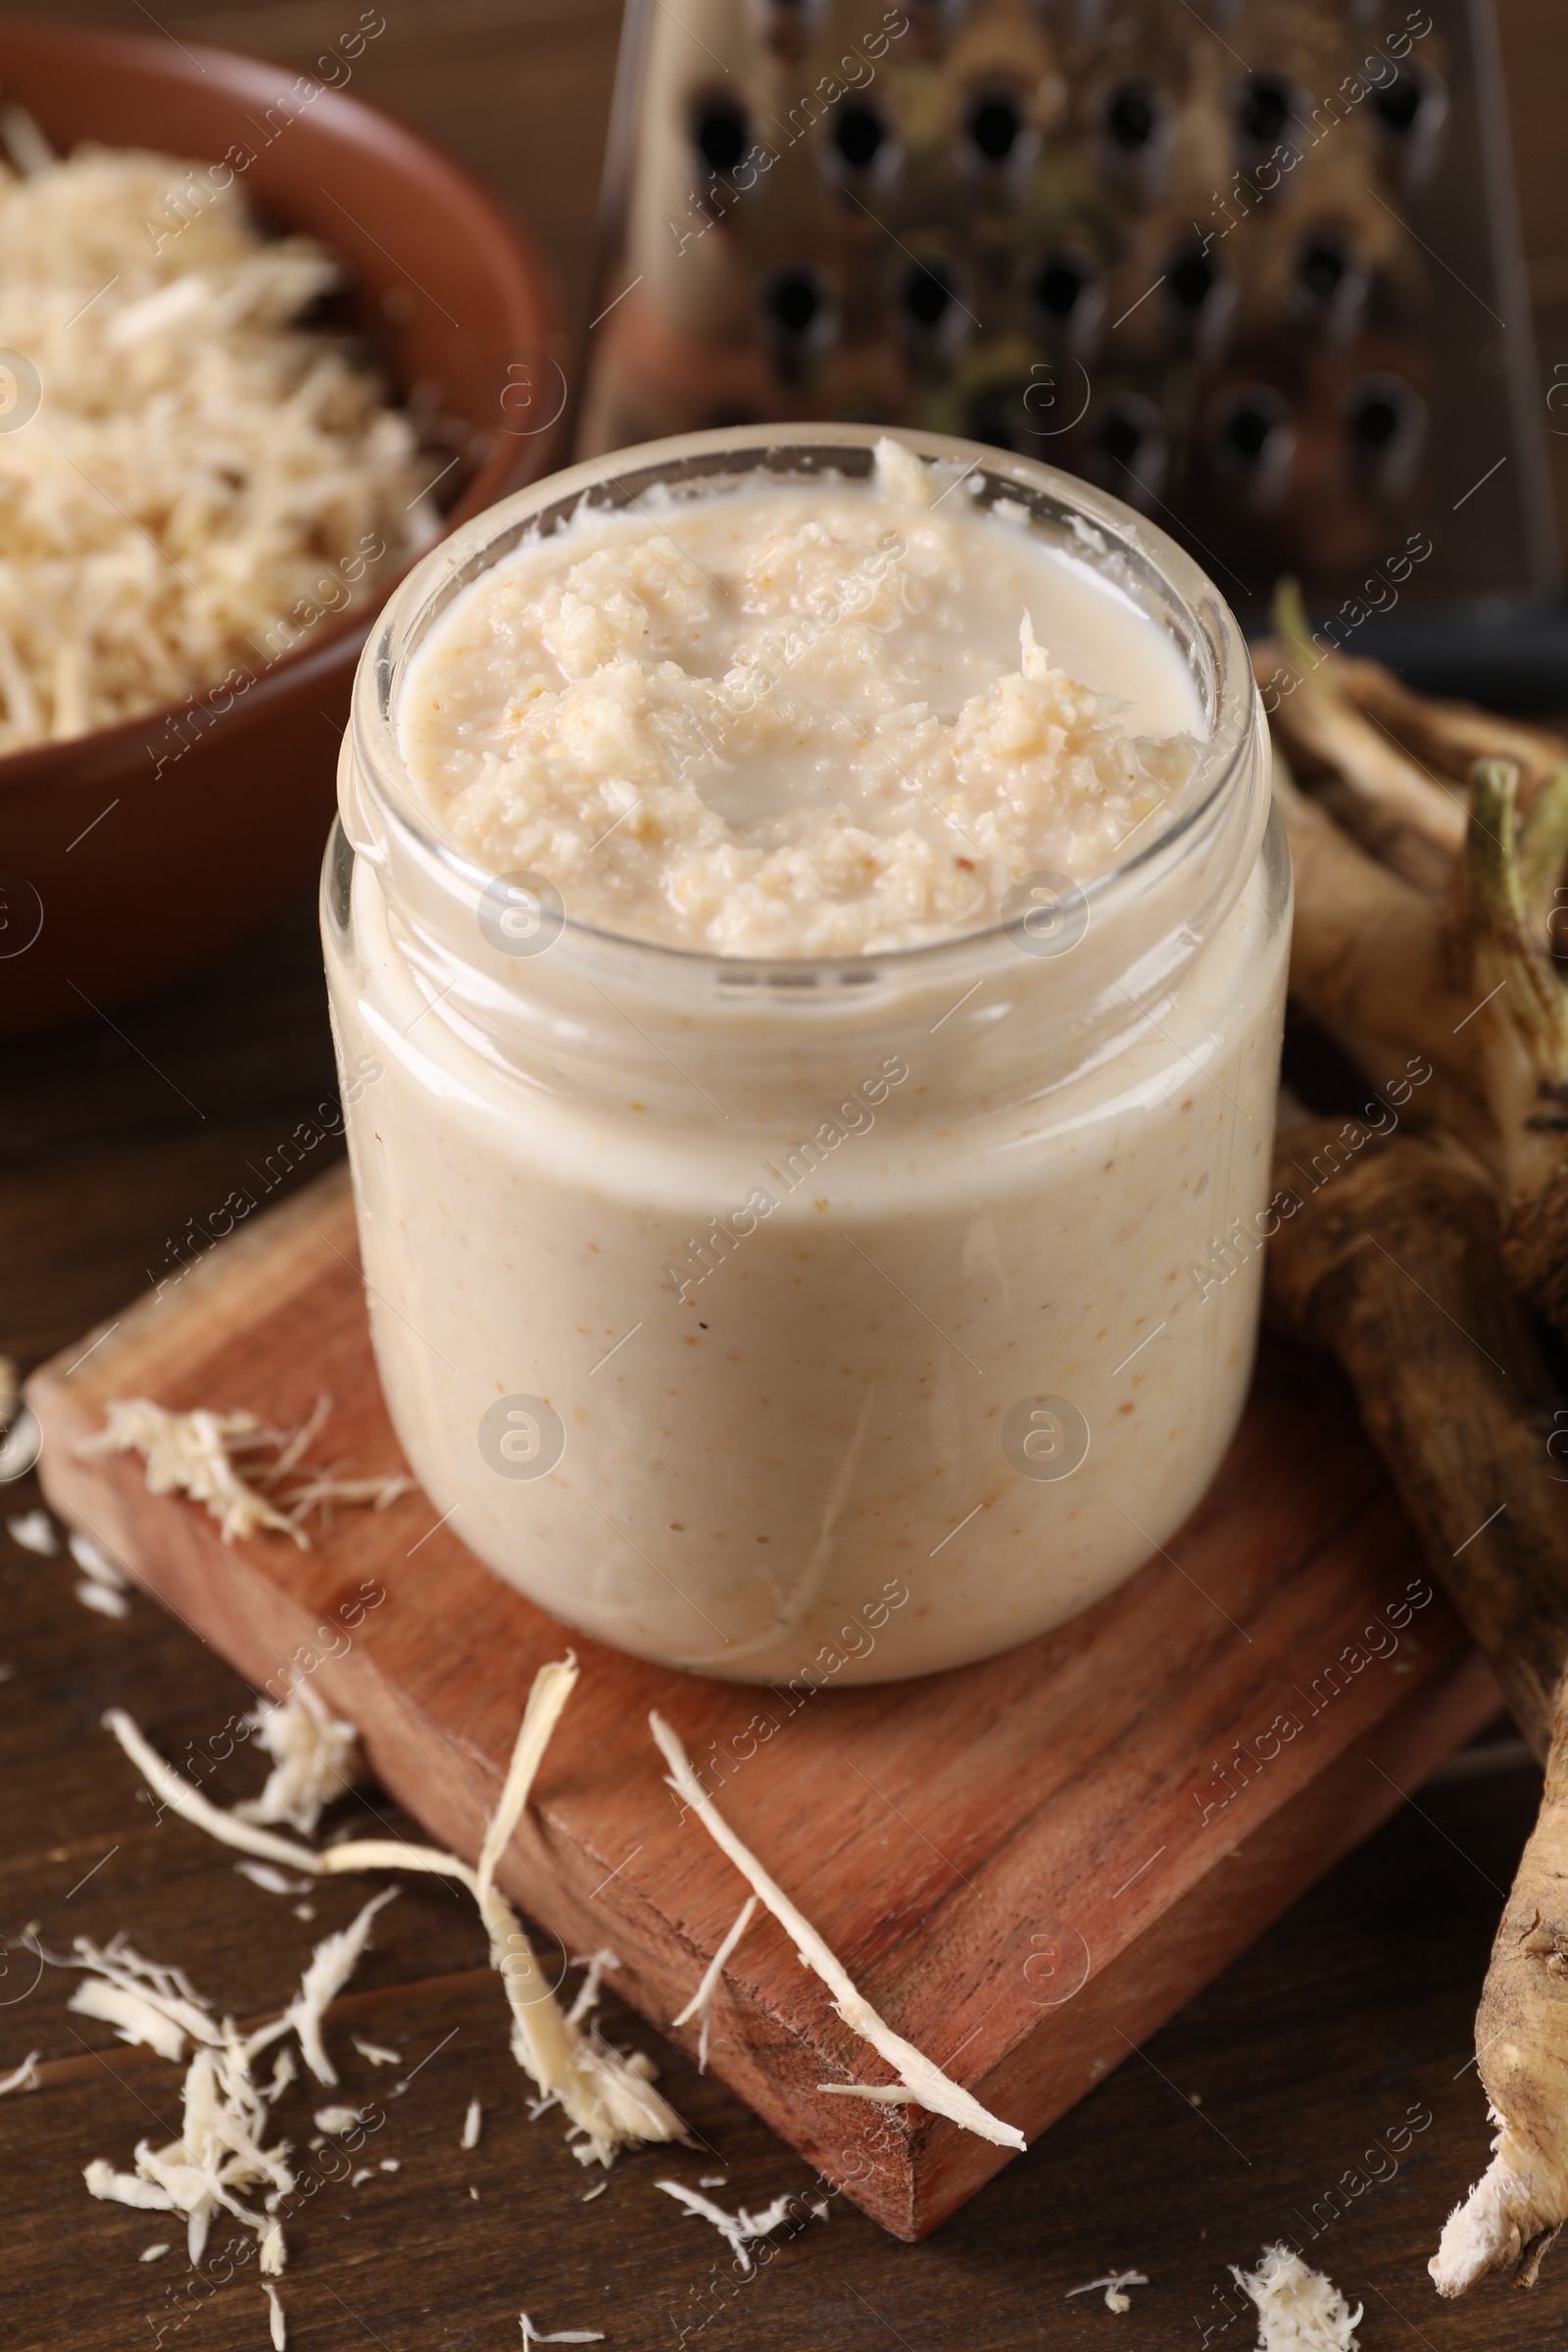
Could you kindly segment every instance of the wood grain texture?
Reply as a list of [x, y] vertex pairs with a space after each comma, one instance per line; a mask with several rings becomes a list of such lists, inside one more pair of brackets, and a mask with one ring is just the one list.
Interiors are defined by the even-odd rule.
[[[416, 1491], [386, 1511], [346, 1511], [303, 1552], [277, 1535], [228, 1546], [198, 1505], [146, 1493], [139, 1456], [79, 1456], [109, 1397], [145, 1395], [173, 1407], [243, 1405], [277, 1427], [301, 1422], [320, 1391], [334, 1398], [327, 1449], [357, 1476], [400, 1466], [368, 1348], [348, 1189], [335, 1175], [214, 1248], [183, 1281], [128, 1309], [94, 1346], [84, 1337], [33, 1378], [49, 1498], [259, 1686], [343, 1642], [320, 1628], [355, 1624], [347, 1651], [315, 1669], [318, 1689], [359, 1726], [379, 1781], [446, 1845], [475, 1854], [535, 1669], [571, 1642], [585, 1668], [503, 1873], [510, 1891], [572, 1949], [615, 1948], [618, 1989], [662, 2029], [685, 2004], [746, 1892], [738, 1874], [665, 1791], [646, 1724], [655, 1705], [673, 1722], [733, 1824], [803, 1905], [883, 2015], [1031, 2138], [1070, 2106], [1496, 1708], [1495, 1687], [1424, 1575], [1370, 1452], [1298, 1361], [1272, 1363], [1214, 1489], [1164, 1556], [1068, 1627], [1004, 1656], [944, 1676], [850, 1690], [743, 1689], [659, 1669], [570, 1635], [475, 1563]], [[716, 2009], [712, 2068], [822, 2174], [901, 2237], [924, 2234], [995, 2173], [1004, 2152], [923, 2111], [822, 2096], [821, 2082], [885, 2082], [889, 2073], [843, 2026], [777, 1928], [764, 1920], [736, 1951]]]

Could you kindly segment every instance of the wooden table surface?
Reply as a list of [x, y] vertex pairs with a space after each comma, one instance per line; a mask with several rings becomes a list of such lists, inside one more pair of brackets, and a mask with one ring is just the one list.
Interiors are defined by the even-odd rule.
[[[555, 2117], [532, 2124], [472, 1907], [434, 1884], [406, 1886], [354, 1981], [364, 2002], [354, 2030], [403, 2053], [403, 2068], [376, 2070], [335, 2030], [349, 2101], [382, 2100], [361, 2187], [322, 2186], [294, 2225], [282, 2296], [296, 2348], [514, 2345], [521, 2308], [543, 2328], [597, 2328], [621, 2352], [695, 2342], [713, 2352], [828, 2352], [893, 2342], [914, 2352], [1016, 2352], [1035, 2345], [1246, 2351], [1255, 2331], [1227, 2269], [1289, 2237], [1364, 2306], [1363, 2346], [1511, 2352], [1568, 2338], [1568, 2256], [1553, 2257], [1531, 2299], [1493, 2283], [1454, 2307], [1439, 2303], [1423, 2269], [1444, 2216], [1483, 2164], [1488, 2131], [1470, 2057], [1472, 2013], [1497, 1911], [1538, 1796], [1501, 1725], [1491, 1754], [1469, 1751], [928, 2243], [898, 2245], [838, 2199], [742, 2281], [716, 2235], [654, 2188], [658, 2176], [725, 2173], [720, 2203], [759, 2205], [810, 2180], [747, 2111], [674, 2053], [656, 2048], [670, 2095], [707, 2143], [696, 2155], [624, 2159], [591, 2207]], [[124, 1302], [170, 1261], [179, 1235], [333, 1092], [313, 912], [297, 915], [194, 982], [107, 1022], [0, 1050], [0, 1346], [26, 1367]], [[169, 1751], [215, 1741], [249, 1696], [233, 1673], [145, 1599], [120, 1624], [79, 1605], [71, 1569], [0, 1540], [0, 1936], [35, 1923], [47, 1948], [121, 1931], [242, 2018], [279, 2007], [318, 1936], [348, 1920], [366, 1892], [358, 1884], [317, 1890], [313, 1922], [236, 1874], [230, 1857], [176, 1820], [156, 1822], [98, 1722], [108, 1704], [155, 1722]], [[184, 2352], [266, 2346], [266, 2306], [248, 2263], [224, 2282], [223, 2230], [197, 2290], [179, 2250], [143, 2267], [139, 2250], [176, 2232], [166, 2218], [89, 2201], [80, 2168], [178, 2134], [178, 2071], [65, 2008], [72, 1980], [16, 1945], [0, 1953], [0, 2072], [34, 2048], [52, 2063], [46, 2089], [0, 2103], [0, 2324], [8, 2346], [96, 2352], [177, 2342]], [[357, 86], [461, 152], [531, 222], [577, 308], [586, 288], [593, 198], [618, 15], [612, 0], [384, 0], [388, 30], [365, 56]], [[1550, 176], [1568, 69], [1551, 0], [1510, 0], [1504, 17], [1544, 380], [1568, 324], [1568, 268]], [[161, 18], [174, 37], [231, 42], [299, 69], [357, 14], [330, 0], [263, 0], [255, 6]], [[1107, 2269], [1148, 2273], [1124, 2317], [1067, 2291]], [[138, 0], [11, 11], [147, 28]], [[258, 1785], [261, 1759], [241, 1746], [213, 1783], [224, 1802]], [[374, 1793], [340, 1816], [414, 1834]], [[297, 2144], [310, 2136], [309, 2099], [296, 2089], [278, 2115]], [[610, 2031], [645, 2048], [655, 2037], [610, 2001]], [[487, 2109], [478, 2149], [458, 2144], [471, 2097]], [[30, 1479], [3, 1491], [8, 1513], [35, 1499]]]

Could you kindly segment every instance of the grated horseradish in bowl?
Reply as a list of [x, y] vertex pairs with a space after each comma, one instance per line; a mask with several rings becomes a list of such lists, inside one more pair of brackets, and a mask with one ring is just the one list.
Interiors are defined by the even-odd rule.
[[[358, 99], [354, 78], [388, 25], [379, 9], [350, 9], [310, 74], [167, 38], [13, 23], [0, 24], [5, 248], [0, 258], [0, 544], [9, 582], [0, 621], [0, 1034], [115, 1006], [239, 942], [308, 888], [330, 805], [331, 764], [360, 645], [380, 596], [431, 537], [549, 467], [556, 403], [543, 397], [554, 324], [551, 291], [524, 236], [454, 163]], [[540, 398], [522, 415], [529, 358]]]
[[399, 592], [362, 662], [324, 886], [323, 925], [375, 1349], [391, 1414], [414, 1469], [473, 1550], [556, 1616], [632, 1652], [736, 1680], [871, 1681], [951, 1666], [1031, 1638], [1099, 1597], [1164, 1544], [1209, 1483], [1242, 1409], [1255, 1338], [1290, 896], [1246, 649], [1217, 592], [1170, 542], [1121, 506], [1038, 464], [934, 436], [807, 426], [702, 434], [576, 468], [495, 508], [427, 558]]

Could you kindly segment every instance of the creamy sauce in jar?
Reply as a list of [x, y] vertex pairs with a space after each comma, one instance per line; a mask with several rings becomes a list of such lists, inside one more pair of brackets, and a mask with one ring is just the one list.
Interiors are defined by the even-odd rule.
[[[489, 536], [427, 557], [366, 654], [342, 776], [344, 831], [364, 854], [338, 862], [323, 924], [373, 1340], [395, 1430], [432, 1503], [474, 1553], [559, 1618], [632, 1653], [720, 1676], [818, 1688], [938, 1670], [1025, 1641], [1094, 1601], [1168, 1543], [1212, 1478], [1244, 1404], [1255, 1340], [1289, 924], [1289, 867], [1271, 835], [1256, 702], [1239, 634], [1201, 575], [1112, 503], [1046, 474], [1057, 501], [1082, 499], [1083, 530], [1054, 544], [1019, 517], [973, 512], [957, 478], [972, 461], [1017, 480], [1043, 471], [971, 448], [923, 476], [901, 449], [869, 486], [830, 475], [588, 513], [481, 565]], [[780, 669], [740, 729], [692, 746], [682, 727], [767, 645]], [[564, 921], [498, 933], [485, 903], [520, 871], [560, 892]], [[892, 535], [906, 544], [858, 616], [836, 618], [845, 585]], [[1040, 931], [1017, 917], [1013, 895], [1045, 868], [1065, 893]], [[1186, 644], [1133, 600], [1134, 556], [1182, 620]], [[497, 541], [552, 499], [549, 485], [484, 520]], [[410, 804], [467, 856], [462, 867], [396, 812]], [[760, 431], [679, 444], [751, 454]], [[1024, 612], [1052, 666], [1016, 658]], [[461, 561], [480, 571], [439, 611]]]
[[883, 441], [873, 483], [789, 483], [694, 502], [643, 501], [616, 514], [583, 510], [564, 530], [519, 550], [468, 588], [421, 646], [401, 700], [401, 744], [411, 772], [445, 831], [483, 867], [542, 875], [577, 920], [623, 935], [727, 955], [818, 956], [886, 952], [996, 923], [1022, 876], [1046, 869], [1080, 883], [1105, 870], [1179, 794], [1194, 765], [1198, 697], [1172, 641], [1090, 567], [1033, 535], [1021, 507], [976, 514], [957, 466], [934, 475], [894, 440]]

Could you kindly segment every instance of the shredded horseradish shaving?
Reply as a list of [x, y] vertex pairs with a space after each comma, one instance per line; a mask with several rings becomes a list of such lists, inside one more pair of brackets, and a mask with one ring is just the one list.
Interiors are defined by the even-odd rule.
[[463, 2149], [470, 2150], [478, 2146], [482, 2126], [482, 2108], [479, 2099], [474, 2099], [469, 2102], [466, 2115], [460, 2144]]
[[[368, 1903], [350, 1927], [318, 1947], [300, 1990], [280, 2021], [241, 2037], [230, 2019], [215, 2025], [209, 2006], [180, 1971], [144, 1960], [120, 1936], [103, 1950], [77, 1937], [72, 1964], [90, 1973], [70, 2006], [117, 2024], [122, 2038], [144, 2041], [167, 2057], [179, 2058], [186, 2036], [198, 2043], [184, 2080], [182, 2136], [160, 2150], [144, 2140], [136, 2146], [133, 2173], [117, 2172], [101, 2158], [84, 2169], [90, 2194], [137, 2208], [181, 2213], [186, 2217], [189, 2259], [199, 2263], [214, 2215], [224, 2210], [256, 2232], [263, 2276], [280, 2274], [287, 2255], [275, 2206], [295, 2185], [285, 2143], [265, 2144], [270, 2110], [296, 2076], [290, 2051], [278, 2052], [269, 2082], [257, 2082], [253, 2064], [265, 2046], [293, 2029], [304, 2048], [319, 2047], [320, 2011], [340, 1989], [388, 1892]], [[267, 2189], [263, 2212], [241, 2201], [244, 2191]]]
[[408, 1474], [393, 1474], [343, 1479], [326, 1473], [312, 1477], [303, 1487], [290, 1491], [287, 1498], [291, 1506], [291, 1525], [314, 1508], [328, 1510], [332, 1504], [363, 1505], [384, 1510], [404, 1494], [414, 1490], [417, 1482]]
[[[269, 1427], [246, 1409], [175, 1411], [143, 1398], [111, 1400], [105, 1407], [105, 1428], [76, 1446], [79, 1455], [138, 1451], [144, 1456], [146, 1488], [154, 1494], [181, 1493], [204, 1504], [220, 1525], [225, 1544], [267, 1530], [286, 1534], [304, 1549], [310, 1544], [301, 1522], [312, 1510], [339, 1503], [384, 1507], [416, 1484], [407, 1473], [345, 1479], [330, 1473], [303, 1472], [304, 1483], [270, 1498], [282, 1480], [301, 1467], [301, 1456], [331, 1409], [330, 1398], [321, 1398], [305, 1424], [291, 1436]], [[236, 1456], [261, 1454], [273, 1451], [274, 1461], [246, 1475], [236, 1465]]]
[[345, 2105], [324, 2106], [315, 2112], [314, 2121], [318, 2132], [331, 2136], [339, 2136], [362, 2126], [365, 2120], [362, 2109]]
[[[261, 1796], [235, 1805], [235, 1816], [264, 1825], [284, 1822], [306, 1836], [314, 1835], [322, 1809], [351, 1788], [361, 1770], [356, 1728], [330, 1715], [319, 1696], [303, 1677], [289, 1676], [282, 1701], [264, 1701], [247, 1719], [259, 1742], [275, 1761]], [[280, 1886], [277, 1891], [300, 1891]]]
[[1256, 2306], [1259, 2324], [1258, 2352], [1359, 2352], [1353, 2331], [1362, 2317], [1362, 2307], [1350, 2311], [1342, 2292], [1323, 2275], [1309, 2267], [1290, 2248], [1278, 2244], [1266, 2247], [1255, 2274], [1232, 2267], [1232, 2276]]
[[[494, 1871], [523, 1811], [540, 1759], [579, 1674], [574, 1656], [542, 1667], [536, 1674], [500, 1799], [481, 1847], [474, 1891], [490, 1937], [492, 1964], [500, 1971], [514, 2017], [513, 2052], [549, 2104], [559, 2102], [570, 2121], [578, 2160], [609, 2166], [619, 2146], [642, 2141], [685, 2139], [685, 2126], [650, 2083], [639, 2056], [628, 2058], [602, 2041], [584, 2022], [587, 2004], [581, 1994], [569, 2017], [560, 2010], [515, 1913], [494, 1885]], [[590, 1980], [596, 1992], [598, 1977], [591, 1965]]]
[[223, 2034], [211, 2015], [211, 2004], [192, 1987], [182, 1971], [145, 1960], [121, 1934], [101, 1948], [84, 1936], [74, 1938], [72, 1959], [51, 1960], [52, 1965], [72, 1967], [86, 1972], [67, 2005], [73, 2012], [92, 2016], [113, 2025], [122, 2041], [149, 2046], [174, 2063], [184, 2058], [186, 2041], [220, 2047]]
[[348, 1928], [328, 1936], [317, 1945], [299, 1990], [285, 2012], [280, 2028], [267, 2029], [267, 2033], [294, 2028], [304, 2059], [318, 2082], [333, 2088], [340, 2079], [325, 2050], [322, 2034], [325, 2009], [336, 1999], [351, 1977], [366, 1946], [375, 1916], [399, 1891], [391, 1887], [367, 1903]]
[[535, 2328], [528, 2314], [524, 2312], [518, 2315], [524, 2348], [531, 2343], [585, 2343], [605, 2340], [602, 2331], [564, 2330], [547, 2333]]
[[81, 1604], [94, 1612], [118, 1621], [125, 1619], [130, 1613], [130, 1603], [123, 1593], [106, 1585], [84, 1579], [74, 1587], [74, 1595]]
[[892, 2085], [818, 2084], [819, 2091], [864, 2097], [878, 2104], [914, 2104], [941, 2115], [993, 2143], [1022, 2150], [1027, 2145], [1021, 2131], [999, 2120], [888, 2025], [858, 1991], [846, 1969], [822, 1937], [725, 1821], [693, 1769], [679, 1738], [656, 1711], [649, 1716], [653, 1735], [670, 1768], [669, 1785], [691, 1808], [795, 1943], [801, 1961], [828, 1986], [841, 2019], [894, 2068], [899, 2080]]
[[285, 2352], [286, 2340], [286, 2320], [276, 2288], [270, 2281], [262, 2281], [263, 2288], [268, 2298], [270, 2342], [274, 2352]]
[[[255, 2231], [263, 2277], [280, 2275], [287, 2255], [276, 2205], [295, 2185], [286, 2142], [266, 2143], [271, 2109], [296, 2076], [291, 2052], [278, 2051], [270, 2081], [258, 2083], [253, 2071], [256, 2059], [272, 2041], [293, 2030], [314, 2069], [325, 2057], [320, 2045], [321, 2017], [365, 1947], [374, 1916], [395, 1890], [388, 1890], [366, 1904], [350, 1927], [319, 1944], [301, 1986], [281, 2019], [245, 2037], [229, 2018], [216, 2025], [207, 2004], [180, 1971], [144, 1960], [120, 1936], [102, 1950], [79, 1937], [72, 1964], [90, 1973], [71, 2006], [119, 2023], [123, 2038], [144, 2041], [167, 2057], [179, 2058], [186, 2036], [198, 2043], [184, 2079], [182, 2136], [161, 2149], [139, 2141], [132, 2173], [117, 2172], [102, 2158], [85, 2167], [85, 2182], [92, 2196], [137, 2208], [184, 2214], [190, 2261], [199, 2264], [215, 2215], [223, 2210]], [[261, 2212], [241, 2199], [256, 2188], [267, 2191]]]
[[269, 1528], [290, 1535], [303, 1548], [309, 1544], [306, 1536], [236, 1471], [230, 1453], [273, 1444], [276, 1438], [248, 1410], [172, 1412], [144, 1398], [109, 1401], [104, 1430], [78, 1443], [76, 1450], [81, 1456], [134, 1450], [144, 1455], [146, 1489], [156, 1494], [182, 1493], [203, 1503], [220, 1524], [225, 1544]]
[[402, 2053], [388, 2047], [380, 2045], [355, 2034], [351, 2038], [354, 2048], [373, 2066], [402, 2064]]
[[751, 2276], [754, 2266], [748, 2243], [764, 2237], [789, 2218], [790, 2197], [782, 2193], [764, 2210], [755, 2215], [743, 2207], [731, 2216], [706, 2196], [669, 2178], [656, 2180], [655, 2186], [678, 2200], [688, 2217], [702, 2218], [710, 2223], [729, 2245], [740, 2266], [742, 2277]]
[[693, 1998], [671, 2022], [673, 2027], [679, 2027], [698, 2017], [701, 2021], [699, 2047], [699, 2073], [706, 2073], [711, 2016], [712, 2001], [726, 1965], [745, 1933], [758, 1907], [758, 1895], [751, 1894], [712, 1957]]
[[7, 1530], [12, 1540], [24, 1549], [38, 1556], [57, 1557], [61, 1547], [58, 1534], [47, 1511], [41, 1507], [36, 1507], [24, 1514], [7, 1518]]
[[[621, 2145], [687, 2138], [681, 2120], [651, 2084], [652, 2063], [640, 2053], [623, 2054], [600, 2038], [589, 2016], [604, 1967], [616, 1965], [612, 1953], [596, 1954], [569, 2015], [561, 2010], [517, 1917], [494, 1883], [495, 1868], [522, 1813], [545, 1746], [577, 1678], [574, 1658], [541, 1667], [532, 1687], [497, 1810], [487, 1830], [477, 1871], [442, 1850], [386, 1839], [350, 1839], [317, 1851], [215, 1805], [158, 1753], [123, 1710], [110, 1709], [102, 1719], [163, 1804], [220, 1842], [316, 1878], [379, 1869], [410, 1869], [457, 1879], [473, 1894], [490, 1936], [492, 1963], [500, 1974], [513, 2015], [512, 2052], [540, 2092], [535, 2114], [557, 2104], [565, 2112], [578, 2161], [609, 2166]], [[328, 2084], [336, 2081], [319, 2041], [319, 2013], [332, 1993], [312, 2004], [304, 1986], [289, 2014], [313, 2070]], [[343, 1957], [344, 1937], [318, 1946], [321, 1984], [330, 1973], [329, 1950]], [[345, 1936], [368, 1925], [372, 1904]], [[283, 2022], [263, 2032], [263, 2040], [285, 2029]]]
[[183, 2125], [179, 2139], [158, 2149], [145, 2139], [136, 2144], [134, 2173], [118, 2173], [101, 2158], [86, 2166], [83, 2178], [92, 2196], [135, 2207], [185, 2214], [189, 2261], [200, 2264], [214, 2215], [222, 2210], [253, 2230], [259, 2240], [261, 2272], [280, 2273], [285, 2257], [280, 2224], [241, 2200], [245, 2192], [263, 2188], [275, 2198], [288, 2194], [295, 2184], [284, 2142], [268, 2147], [263, 2139], [270, 2121], [270, 2092], [255, 2083], [250, 2070], [254, 2047], [225, 2021], [221, 2046], [197, 2048], [183, 2085]]
[[40, 2053], [32, 2050], [17, 2068], [0, 2078], [0, 2096], [30, 2090], [36, 2090], [39, 2086], [37, 2063]]
[[1065, 2300], [1103, 2289], [1105, 2306], [1114, 2313], [1123, 2314], [1131, 2308], [1131, 2297], [1125, 2290], [1132, 2286], [1149, 2284], [1147, 2275], [1130, 2270], [1121, 2273], [1104, 2275], [1067, 2292]]
[[294, 1880], [266, 1862], [243, 1860], [234, 1865], [235, 1872], [264, 1890], [280, 1895], [300, 1894], [313, 1883], [308, 1880]]
[[146, 2045], [171, 2062], [178, 2062], [184, 2057], [186, 2035], [147, 1995], [117, 1984], [89, 1978], [76, 1988], [66, 2005], [74, 2013], [90, 2016], [113, 2025], [119, 2038], [128, 2043]]

